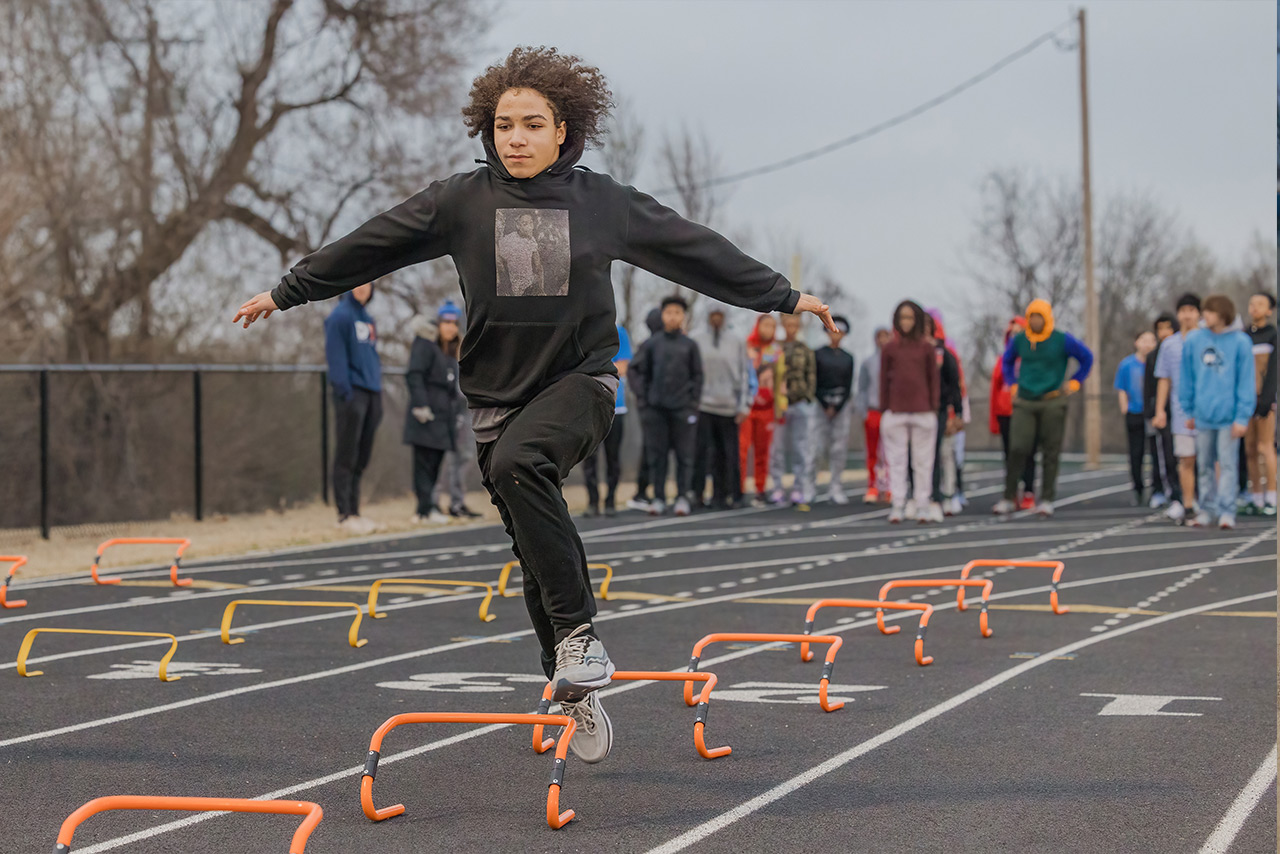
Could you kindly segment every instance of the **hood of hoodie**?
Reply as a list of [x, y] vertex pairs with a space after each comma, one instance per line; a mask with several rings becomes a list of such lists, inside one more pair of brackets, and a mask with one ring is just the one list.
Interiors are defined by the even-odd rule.
[[656, 334], [663, 330], [662, 311], [660, 308], [654, 308], [646, 315], [645, 324], [651, 334]]
[[[1025, 316], [1028, 320], [1028, 324], [1024, 331], [1028, 339], [1033, 345], [1047, 340], [1054, 331], [1054, 319], [1051, 305], [1047, 300], [1039, 299], [1033, 299], [1028, 305]], [[1040, 313], [1045, 320], [1044, 329], [1039, 333], [1034, 333], [1029, 326], [1029, 319], [1032, 313]]]
[[[1020, 316], [1016, 316], [1011, 319], [1009, 323], [1016, 326], [1025, 331], [1027, 327], [1027, 323], [1025, 318]], [[1006, 346], [1015, 334], [1015, 332], [1006, 328], [1004, 336], [1004, 342]]]
[[583, 155], [585, 146], [581, 139], [561, 146], [560, 155], [554, 163], [538, 174], [526, 179], [517, 179], [510, 174], [501, 159], [492, 140], [484, 139], [483, 144], [486, 155], [485, 161], [475, 161], [486, 163], [500, 180], [511, 182], [534, 181], [562, 176], [571, 172]]
[[765, 341], [761, 338], [760, 331], [760, 325], [765, 318], [771, 318], [771, 315], [765, 314], [761, 314], [757, 318], [750, 333], [747, 338], [747, 344], [751, 347], [757, 349], [761, 349], [774, 344], [776, 340]]

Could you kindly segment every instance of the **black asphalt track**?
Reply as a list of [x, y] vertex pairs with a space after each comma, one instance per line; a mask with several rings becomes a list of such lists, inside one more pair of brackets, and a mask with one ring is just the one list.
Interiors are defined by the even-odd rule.
[[[19, 583], [13, 592], [30, 605], [0, 615], [0, 851], [50, 852], [62, 820], [84, 801], [114, 793], [316, 800], [326, 811], [307, 852], [499, 852], [792, 851], [1199, 852], [1222, 821], [1235, 833], [1231, 852], [1276, 851], [1275, 782], [1252, 811], [1232, 806], [1275, 745], [1276, 520], [1246, 519], [1232, 532], [1175, 527], [1151, 510], [1130, 507], [1122, 472], [1066, 472], [1054, 519], [990, 517], [999, 474], [977, 471], [968, 476], [972, 504], [941, 526], [888, 525], [884, 507], [814, 505], [813, 510], [757, 509], [652, 520], [634, 512], [580, 524], [590, 557], [613, 565], [612, 600], [600, 602], [599, 631], [620, 670], [683, 670], [695, 641], [709, 632], [799, 632], [808, 602], [831, 597], [873, 598], [888, 579], [954, 577], [968, 559], [1050, 558], [1065, 561], [1061, 616], [1049, 612], [1049, 570], [995, 568], [974, 573], [994, 580], [989, 639], [979, 636], [977, 607], [957, 613], [954, 590], [897, 589], [889, 596], [935, 605], [924, 647], [935, 663], [920, 668], [912, 653], [917, 614], [889, 614], [902, 633], [883, 637], [866, 609], [824, 608], [815, 627], [842, 635], [831, 692], [847, 705], [828, 714], [816, 702], [821, 663], [801, 663], [798, 648], [726, 643], [707, 648], [701, 667], [718, 675], [706, 733], [708, 746], [732, 745], [732, 755], [705, 761], [693, 749], [694, 712], [681, 701], [679, 683], [617, 682], [602, 694], [616, 731], [613, 754], [596, 766], [569, 759], [560, 803], [578, 816], [558, 832], [544, 822], [552, 753], [534, 754], [528, 725], [408, 724], [387, 735], [374, 791], [377, 806], [405, 803], [406, 814], [375, 824], [359, 808], [360, 771], [373, 731], [391, 715], [413, 711], [532, 712], [542, 687], [534, 641], [520, 597], [492, 600], [490, 624], [478, 620], [479, 591], [387, 584], [378, 601], [386, 619], [361, 621], [362, 648], [346, 644], [353, 611], [245, 605], [238, 608], [231, 631], [245, 643], [224, 646], [217, 631], [226, 603], [241, 598], [365, 603], [370, 582], [381, 577], [493, 582], [510, 554], [501, 529], [491, 526], [217, 561], [184, 568], [197, 585], [175, 592], [162, 568], [127, 571], [122, 586], [97, 587], [80, 578]], [[284, 852], [298, 819], [282, 816], [117, 812], [89, 818], [75, 834], [75, 852]], [[26, 631], [43, 627], [169, 632], [181, 639], [165, 684], [155, 677], [167, 641], [41, 634], [30, 658], [43, 677], [18, 677], [13, 662]]]

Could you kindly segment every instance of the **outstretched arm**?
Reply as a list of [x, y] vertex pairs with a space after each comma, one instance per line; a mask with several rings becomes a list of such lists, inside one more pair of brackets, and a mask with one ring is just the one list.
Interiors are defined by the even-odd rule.
[[644, 193], [628, 188], [630, 194], [626, 235], [617, 255], [623, 261], [718, 300], [762, 312], [780, 311], [788, 313], [810, 312], [819, 315], [828, 331], [835, 331], [828, 306], [816, 297], [794, 291], [785, 277], [744, 253], [728, 240], [711, 229], [688, 220]]
[[305, 257], [292, 268], [272, 291], [259, 294], [243, 304], [233, 318], [233, 322], [242, 322], [245, 327], [260, 318], [264, 319], [276, 310], [283, 310], [315, 300], [332, 298], [404, 267], [447, 254], [449, 247], [439, 220], [438, 199], [442, 185], [437, 182], [394, 208], [374, 217], [349, 234]]

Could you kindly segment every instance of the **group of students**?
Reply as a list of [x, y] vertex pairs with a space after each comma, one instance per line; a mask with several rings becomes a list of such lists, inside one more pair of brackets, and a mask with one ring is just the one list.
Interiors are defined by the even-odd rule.
[[[406, 373], [408, 400], [402, 434], [403, 442], [412, 449], [412, 479], [416, 500], [413, 523], [443, 524], [453, 518], [478, 518], [466, 503], [466, 479], [475, 462], [475, 443], [465, 400], [459, 384], [460, 324], [463, 311], [450, 299], [434, 313], [423, 313], [412, 320], [414, 336]], [[335, 417], [335, 441], [332, 476], [339, 528], [363, 535], [380, 529], [379, 524], [360, 514], [360, 480], [371, 459], [375, 435], [382, 418], [382, 376], [376, 324], [366, 308], [374, 293], [374, 284], [365, 283], [343, 295], [325, 321], [325, 355]], [[449, 492], [448, 516], [440, 508], [442, 486]], [[439, 483], [442, 470], [446, 483]]]
[[[745, 341], [726, 330], [726, 307], [716, 302], [707, 312], [707, 329], [691, 336], [685, 332], [689, 306], [681, 296], [671, 295], [645, 318], [651, 336], [633, 352], [626, 328], [618, 326], [619, 346], [614, 365], [631, 386], [644, 439], [636, 493], [626, 506], [659, 516], [669, 510], [680, 517], [702, 508], [729, 509], [743, 505], [748, 461], [754, 458], [755, 502], [808, 508], [817, 496], [817, 464], [824, 453], [830, 470], [829, 499], [838, 504], [848, 503], [841, 484], [853, 411], [854, 358], [840, 346], [850, 327], [845, 317], [833, 316], [828, 345], [814, 350], [802, 341], [802, 317], [785, 312], [780, 320], [785, 339], [777, 341], [778, 322], [772, 314], [760, 314]], [[613, 425], [601, 447], [606, 457], [606, 489], [601, 506], [596, 453], [588, 457], [584, 465], [588, 494], [587, 516], [616, 514], [620, 470], [619, 457], [627, 407], [623, 388], [620, 384]], [[675, 455], [675, 493], [667, 492], [671, 455]], [[794, 477], [790, 490], [784, 489], [783, 478], [788, 469]]]
[[[1203, 299], [1188, 292], [1177, 301], [1175, 313], [1160, 313], [1150, 330], [1140, 330], [1134, 339], [1134, 352], [1118, 366], [1114, 384], [1125, 420], [1135, 504], [1146, 500], [1152, 509], [1167, 506], [1166, 515], [1177, 523], [1233, 529], [1237, 515], [1276, 515], [1276, 481], [1277, 331], [1274, 321], [1276, 298], [1269, 292], [1257, 292], [1247, 300], [1248, 325], [1228, 296], [1217, 294]], [[1151, 481], [1144, 480], [1144, 459], [1151, 457]]]

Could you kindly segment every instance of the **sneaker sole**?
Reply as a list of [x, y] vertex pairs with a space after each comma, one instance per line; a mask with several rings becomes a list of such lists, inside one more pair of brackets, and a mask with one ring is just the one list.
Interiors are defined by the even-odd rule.
[[552, 693], [552, 700], [556, 702], [576, 702], [580, 701], [592, 692], [610, 684], [616, 668], [611, 662], [606, 665], [606, 674], [603, 679], [590, 682], [572, 682], [562, 679], [555, 683]]

